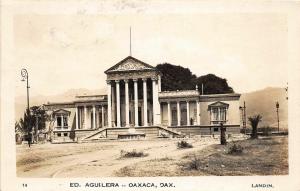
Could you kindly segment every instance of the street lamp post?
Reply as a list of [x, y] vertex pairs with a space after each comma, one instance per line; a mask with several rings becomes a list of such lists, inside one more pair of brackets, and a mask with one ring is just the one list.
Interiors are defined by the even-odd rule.
[[276, 102], [276, 107], [277, 117], [278, 129], [278, 133], [279, 131], [279, 102]]
[[25, 81], [26, 79], [27, 85], [27, 108], [29, 111], [29, 87], [30, 89], [29, 84], [28, 78], [29, 76], [27, 70], [23, 68], [21, 71], [22, 80], [20, 81]]
[[[29, 85], [29, 81], [28, 80], [29, 76], [27, 70], [23, 68], [21, 71], [22, 80], [20, 81], [26, 81], [27, 85], [26, 87], [27, 89], [27, 111], [30, 115], [29, 100], [29, 87], [30, 89]], [[30, 136], [29, 130], [29, 126], [27, 126], [28, 140], [29, 138], [29, 134]]]
[[241, 106], [238, 108], [241, 110], [242, 114], [242, 120], [244, 132], [246, 135], [246, 105], [244, 100], [244, 104], [243, 107]]

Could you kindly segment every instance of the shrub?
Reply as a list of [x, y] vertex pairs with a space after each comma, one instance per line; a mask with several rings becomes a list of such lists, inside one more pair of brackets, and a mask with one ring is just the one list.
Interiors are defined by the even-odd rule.
[[229, 147], [228, 154], [241, 154], [242, 153], [244, 148], [242, 146], [235, 143]]
[[127, 151], [121, 150], [120, 155], [121, 153], [121, 158], [128, 158], [139, 157], [143, 157], [148, 155], [146, 154], [142, 151], [139, 152], [134, 149], [135, 150], [129, 151]]
[[180, 148], [192, 148], [193, 146], [187, 142], [185, 141], [181, 141], [177, 143], [177, 147]]
[[187, 163], [189, 171], [190, 170], [199, 170], [201, 165], [200, 159], [195, 155], [194, 155], [192, 159]]

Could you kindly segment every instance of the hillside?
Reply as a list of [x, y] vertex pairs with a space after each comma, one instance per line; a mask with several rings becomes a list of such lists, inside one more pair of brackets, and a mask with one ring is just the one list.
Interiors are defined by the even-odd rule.
[[242, 94], [240, 101], [240, 105], [243, 105], [243, 101], [247, 102], [246, 103], [246, 111], [247, 117], [257, 114], [263, 115], [262, 116], [262, 121], [259, 126], [268, 126], [277, 127], [277, 122], [276, 107], [275, 105], [278, 100], [280, 106], [279, 111], [280, 127], [287, 128], [288, 126], [288, 101], [286, 98], [287, 94], [284, 88], [273, 88], [269, 87], [264, 89], [253, 92]]

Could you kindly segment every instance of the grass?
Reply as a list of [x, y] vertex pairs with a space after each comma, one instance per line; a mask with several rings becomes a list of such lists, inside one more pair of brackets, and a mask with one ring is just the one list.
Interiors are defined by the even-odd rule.
[[269, 137], [266, 139], [256, 139], [254, 140], [250, 139], [236, 142], [226, 145], [220, 145], [218, 144], [209, 146], [203, 149], [184, 155], [179, 158], [174, 158], [171, 160], [151, 160], [138, 162], [133, 165], [127, 166], [119, 170], [116, 174], [118, 176], [194, 176], [212, 175], [217, 176], [240, 176], [263, 175], [288, 175], [288, 139], [286, 135], [285, 137]]

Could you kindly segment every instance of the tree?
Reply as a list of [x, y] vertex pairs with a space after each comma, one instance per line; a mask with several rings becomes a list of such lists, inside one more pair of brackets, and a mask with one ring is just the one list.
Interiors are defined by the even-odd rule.
[[47, 116], [46, 111], [39, 106], [33, 106], [32, 108], [31, 106], [31, 110], [33, 117], [34, 115], [35, 121], [34, 119], [34, 124], [33, 124], [35, 128], [37, 125], [38, 129], [36, 130], [42, 130], [46, 128], [46, 122], [48, 115]]
[[[29, 136], [32, 131], [34, 130], [34, 134], [37, 135], [38, 131], [38, 130], [42, 130], [46, 127], [45, 123], [47, 119], [48, 115], [47, 115], [45, 110], [38, 106], [32, 106], [29, 111], [27, 108], [24, 114], [24, 117], [20, 119], [18, 123], [16, 123], [15, 127], [15, 131], [20, 131]], [[35, 128], [38, 127], [38, 129]]]
[[257, 129], [258, 123], [262, 120], [262, 116], [260, 115], [255, 115], [253, 116], [248, 118], [249, 121], [251, 125], [252, 129], [252, 131], [251, 138], [256, 139], [258, 137], [257, 133]]
[[165, 91], [194, 89], [195, 88], [195, 84], [196, 76], [192, 74], [192, 73], [188, 68], [184, 68], [180, 66], [176, 66], [168, 63], [163, 63], [165, 64], [159, 64], [155, 67], [162, 73], [162, 90]]
[[26, 109], [26, 111], [25, 111], [23, 119], [20, 119], [20, 123], [21, 127], [26, 134], [29, 134], [31, 132], [34, 125], [34, 118], [30, 111], [31, 110]]
[[217, 94], [228, 93], [232, 93], [234, 92], [232, 88], [228, 85], [227, 81], [225, 78], [221, 78], [213, 74], [206, 74], [208, 75], [201, 76], [196, 79], [196, 83], [198, 86], [200, 91], [203, 83], [203, 90], [204, 94]]
[[191, 72], [188, 68], [185, 68], [180, 66], [176, 66], [168, 63], [163, 63], [165, 64], [160, 64], [155, 67], [162, 73], [162, 90], [165, 91], [184, 90], [188, 90], [195, 89], [196, 84], [199, 88], [198, 89], [201, 93], [201, 88], [203, 83], [204, 90], [204, 94], [213, 94], [228, 93], [232, 93], [234, 92], [232, 88], [228, 85], [227, 80], [219, 77], [213, 74], [210, 74], [198, 77]]

